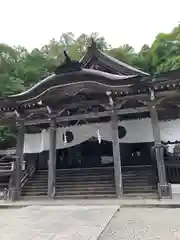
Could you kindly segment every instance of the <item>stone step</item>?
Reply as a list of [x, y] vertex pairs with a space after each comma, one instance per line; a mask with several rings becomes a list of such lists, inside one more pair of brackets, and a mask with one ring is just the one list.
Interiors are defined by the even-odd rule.
[[122, 188], [128, 190], [132, 190], [135, 189], [133, 190], [139, 189], [141, 190], [145, 189], [149, 190], [147, 189], [151, 190], [152, 189], [157, 189], [157, 186], [148, 185], [146, 186], [136, 186], [130, 187], [132, 186], [126, 186]]
[[156, 178], [144, 178], [146, 179], [140, 178], [135, 178], [137, 179], [133, 178], [129, 178], [125, 179], [123, 177], [123, 181], [127, 183], [138, 182], [145, 182], [146, 183], [155, 182]]
[[[82, 169], [66, 170], [56, 170], [56, 174], [68, 174], [66, 175], [70, 174], [68, 175], [77, 174], [84, 174], [91, 173], [89, 174], [93, 173], [95, 174], [102, 173], [113, 173], [114, 171], [113, 169], [109, 169], [105, 168], [97, 170], [92, 168], [91, 170]], [[42, 171], [38, 170], [35, 172], [39, 175], [46, 175], [48, 174], [48, 170], [46, 170]]]
[[[72, 185], [66, 184], [62, 184], [56, 183], [56, 187], [57, 189], [62, 188], [60, 189], [68, 188], [66, 189], [77, 188], [89, 188], [87, 187], [94, 188], [100, 188], [113, 187], [111, 188], [115, 187], [115, 184], [111, 183], [107, 184], [98, 184], [100, 183], [92, 184], [70, 184]], [[30, 189], [41, 189], [42, 187], [44, 188], [48, 188], [48, 186], [46, 185], [41, 185], [38, 184], [34, 185], [30, 185], [32, 186], [27, 185], [23, 188], [26, 189], [30, 187], [32, 188]]]
[[127, 190], [123, 190], [123, 193], [126, 194], [133, 194], [140, 195], [138, 194], [143, 194], [147, 193], [146, 194], [150, 193], [154, 193], [157, 191], [153, 190], [142, 190], [144, 191], [140, 190], [133, 190], [129, 191]]
[[[70, 177], [68, 178], [56, 178], [56, 182], [87, 182], [91, 181], [89, 182], [105, 181], [109, 181], [113, 182], [114, 180], [114, 178], [110, 177], [101, 176], [97, 177], [90, 177], [86, 176], [84, 177], [79, 177], [73, 178], [75, 177], [71, 178]], [[30, 181], [35, 182], [47, 182], [48, 180], [48, 178], [32, 178], [28, 181], [32, 182]]]
[[[98, 198], [98, 196], [105, 197], [111, 196], [116, 197], [115, 191], [114, 176], [114, 171], [112, 167], [110, 168], [84, 169], [58, 170], [56, 172], [56, 194], [58, 198], [64, 198], [62, 199], [71, 198]], [[154, 194], [157, 188], [155, 183], [156, 179], [156, 173], [150, 168], [142, 169], [138, 169], [131, 171], [128, 169], [122, 173], [124, 193], [128, 195], [131, 194], [135, 196], [138, 195], [143, 195]], [[22, 194], [24, 196], [30, 197], [34, 198], [43, 197], [47, 198], [48, 184], [48, 170], [42, 171], [37, 171], [33, 177], [29, 180], [27, 184], [24, 188]]]
[[[86, 187], [87, 185], [96, 186], [109, 186], [107, 185], [115, 186], [114, 181], [100, 181], [96, 182], [94, 181], [88, 182], [84, 182], [78, 181], [80, 182], [76, 182], [70, 181], [72, 182], [56, 182], [56, 186], [60, 186], [60, 187], [64, 186], [68, 187], [69, 186], [84, 186]], [[38, 185], [40, 187], [47, 186], [48, 182], [44, 183], [40, 182], [36, 183], [38, 182], [28, 182], [26, 186], [25, 184], [25, 187], [33, 187]]]
[[[98, 176], [85, 176], [69, 177], [56, 177], [56, 181], [71, 181], [69, 180], [73, 181], [77, 181], [75, 180], [80, 181], [78, 180], [83, 181], [87, 181], [92, 180], [96, 181], [97, 179], [97, 181], [102, 180], [111, 180], [115, 179], [111, 176], [104, 176], [100, 175]], [[39, 182], [40, 181], [48, 181], [48, 177], [46, 178], [39, 178], [35, 177], [31, 179], [30, 178], [30, 182], [31, 180]]]
[[131, 185], [129, 186], [140, 185], [144, 185], [142, 186], [147, 185], [156, 185], [156, 182], [154, 181], [138, 181], [134, 180], [136, 181], [128, 180], [130, 181], [124, 181], [123, 179], [123, 184], [124, 186], [128, 186]]
[[137, 193], [124, 193], [124, 198], [130, 198], [133, 199], [131, 198], [138, 199], [143, 199], [141, 198], [146, 199], [158, 199], [158, 195], [155, 191], [155, 193], [139, 193], [137, 196]]
[[[74, 173], [70, 174], [56, 173], [56, 176], [62, 177], [60, 176], [67, 177], [82, 176], [95, 176], [104, 175], [102, 176], [106, 175], [104, 176], [110, 175], [108, 176], [113, 176], [114, 174], [110, 172], [103, 172], [95, 173], [91, 172], [93, 173]], [[48, 176], [48, 172], [47, 174], [37, 174], [36, 172], [36, 176], [43, 177], [44, 177]]]
[[[56, 199], [60, 199], [64, 200], [69, 199], [99, 199], [97, 198], [101, 199], [106, 198], [112, 199], [116, 198], [116, 194], [96, 194], [92, 195], [91, 194], [87, 195], [60, 195], [53, 197]], [[47, 194], [43, 196], [21, 196], [21, 199], [24, 200], [28, 200], [47, 199]]]
[[[113, 191], [113, 189], [111, 190], [107, 189], [107, 190], [105, 189], [101, 190], [97, 189], [96, 191], [96, 189], [89, 191], [87, 191], [87, 188], [86, 190], [82, 191], [84, 190], [78, 191], [80, 190], [74, 191], [70, 191], [66, 190], [62, 191], [63, 190], [56, 191], [56, 195], [82, 195], [99, 194], [115, 194], [115, 188]], [[24, 191], [23, 190], [22, 195], [37, 195], [35, 196], [42, 195], [47, 195], [47, 191], [44, 190], [36, 192], [32, 191], [29, 190], [31, 189]]]
[[122, 179], [129, 180], [127, 179], [137, 180], [135, 179], [142, 180], [155, 179], [155, 176], [154, 175], [148, 176], [147, 175], [143, 176], [144, 175], [138, 176], [123, 176], [122, 174]]
[[[89, 191], [98, 190], [102, 191], [104, 190], [108, 191], [106, 190], [111, 190], [115, 188], [115, 186], [90, 186], [84, 187], [86, 186], [81, 187], [77, 186], [78, 187], [74, 186], [69, 187], [63, 186], [56, 186], [56, 190], [57, 192], [60, 191], [75, 191], [73, 190], [79, 191], [83, 190], [84, 191]], [[48, 187], [46, 186], [43, 187], [39, 186], [35, 186], [37, 187], [33, 187], [29, 188], [30, 187], [26, 187], [22, 190], [25, 192], [26, 191], [32, 191], [36, 192], [34, 191], [40, 192], [45, 191], [47, 192]]]
[[[93, 181], [95, 180], [84, 181], [80, 180], [76, 181], [78, 180], [74, 181], [71, 180], [67, 181], [56, 181], [56, 186], [57, 184], [62, 185], [76, 185], [81, 184], [79, 185], [84, 184], [84, 185], [93, 184], [114, 184], [114, 182], [115, 181], [111, 180], [106, 179], [108, 180], [103, 179], [105, 180], [99, 180]], [[48, 180], [44, 181], [36, 181], [32, 180], [28, 182], [27, 185], [46, 185], [48, 182]]]
[[[101, 175], [106, 176], [114, 176], [114, 173], [106, 172], [103, 172], [99, 173], [77, 173], [69, 174], [65, 174], [61, 173], [63, 174], [57, 174], [56, 172], [56, 176], [59, 177], [69, 177], [84, 176], [97, 176]], [[47, 174], [36, 174], [36, 176], [41, 177], [46, 177], [49, 175]]]
[[133, 172], [129, 172], [121, 173], [125, 176], [135, 176], [133, 175], [138, 176], [149, 176], [153, 175], [154, 177], [155, 173], [153, 171], [151, 172], [135, 172], [137, 173]]
[[[62, 199], [71, 198], [97, 198], [98, 196], [103, 197], [116, 197], [115, 190], [113, 168], [88, 169], [64, 170], [66, 171], [60, 170], [56, 170], [56, 195]], [[23, 196], [30, 197], [34, 198], [43, 197], [47, 198], [48, 184], [48, 171], [37, 171], [33, 177], [31, 178], [23, 189], [22, 194]]]
[[[89, 175], [87, 174], [91, 175], [106, 174], [112, 174], [110, 175], [114, 174], [114, 171], [99, 171], [97, 172], [98, 171], [93, 172], [92, 170], [92, 172], [88, 172], [84, 171], [85, 172], [81, 171], [83, 172], [76, 171], [78, 172], [72, 171], [74, 172], [57, 172], [56, 170], [56, 175], [65, 176], [81, 175]], [[43, 176], [49, 175], [48, 174], [48, 172], [44, 173], [40, 173], [36, 172], [36, 175]]]
[[130, 187], [125, 187], [122, 189], [127, 190], [131, 190], [129, 191], [133, 190], [131, 191], [142, 190], [153, 190], [158, 188], [155, 186], [133, 186], [135, 187], [128, 186]]
[[158, 184], [154, 183], [148, 183], [150, 184], [146, 183], [131, 183], [133, 184], [129, 183], [124, 183], [123, 181], [123, 187], [134, 187], [139, 186], [143, 187], [150, 186], [155, 186]]

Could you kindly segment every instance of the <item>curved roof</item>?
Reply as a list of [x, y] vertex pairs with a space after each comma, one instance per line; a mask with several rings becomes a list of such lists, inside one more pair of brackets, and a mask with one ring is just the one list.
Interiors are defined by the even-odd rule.
[[102, 64], [106, 66], [112, 70], [114, 72], [120, 75], [133, 75], [144, 76], [148, 76], [149, 74], [131, 66], [106, 54], [106, 53], [100, 51], [97, 47], [95, 42], [93, 40], [92, 43], [87, 52], [84, 56], [80, 61], [83, 65], [85, 67], [87, 67], [90, 62], [92, 62], [91, 65], [96, 58], [97, 62], [97, 63]]
[[[103, 53], [97, 49], [96, 45], [93, 41], [92, 44], [85, 55], [80, 61], [81, 62], [71, 60], [65, 51], [65, 58], [66, 58], [64, 63], [56, 69], [52, 75], [42, 80], [29, 89], [21, 93], [14, 95], [9, 96], [8, 99], [17, 103], [29, 102], [29, 101], [37, 99], [43, 96], [47, 93], [59, 88], [63, 89], [63, 91], [68, 93], [70, 88], [78, 89], [79, 88], [86, 87], [86, 90], [93, 88], [103, 89], [103, 91], [110, 90], [121, 89], [121, 91], [127, 91], [127, 87], [130, 87], [130, 85], [138, 85], [143, 79], [148, 77], [148, 74], [134, 68]], [[106, 67], [111, 69], [110, 74], [104, 71], [100, 71], [92, 69], [92, 65], [95, 58], [96, 58], [96, 64], [103, 65], [106, 69]], [[59, 97], [61, 97], [61, 93], [59, 92]], [[89, 66], [91, 69], [87, 69]], [[91, 62], [91, 65], [88, 64]]]
[[[179, 81], [179, 70], [174, 71], [167, 73], [161, 74], [155, 77], [156, 81], [152, 81], [153, 77], [143, 72], [117, 60], [101, 52], [93, 44], [91, 46], [86, 54], [80, 61], [81, 62], [71, 60], [67, 54], [65, 53], [66, 58], [64, 63], [56, 69], [52, 75], [47, 77], [39, 82], [29, 89], [19, 94], [9, 96], [6, 100], [1, 101], [2, 107], [6, 106], [8, 108], [17, 105], [36, 103], [40, 100], [51, 103], [53, 99], [61, 101], [67, 97], [74, 96], [81, 91], [83, 93], [87, 95], [92, 93], [105, 95], [106, 91], [118, 92], [123, 95], [139, 93], [142, 88], [146, 91], [150, 87], [165, 84], [170, 80]], [[93, 66], [95, 57], [96, 57], [96, 63], [105, 66], [111, 70], [111, 73], [87, 68]], [[158, 89], [158, 87], [154, 89]]]
[[142, 79], [142, 78], [135, 75], [127, 76], [122, 76], [108, 73], [96, 70], [90, 69], [86, 69], [82, 68], [77, 71], [72, 71], [64, 72], [57, 74], [53, 74], [39, 82], [35, 85], [29, 89], [21, 93], [14, 95], [9, 96], [9, 99], [18, 102], [18, 103], [23, 102], [27, 102], [36, 99], [40, 98], [46, 94], [46, 93], [58, 88], [62, 88], [65, 93], [65, 95], [68, 94], [68, 91], [77, 90], [83, 88], [85, 92], [92, 91], [92, 92], [100, 91], [101, 88], [104, 91], [117, 91], [119, 90], [124, 91], [128, 91], [129, 88], [133, 86], [135, 82], [140, 84]]

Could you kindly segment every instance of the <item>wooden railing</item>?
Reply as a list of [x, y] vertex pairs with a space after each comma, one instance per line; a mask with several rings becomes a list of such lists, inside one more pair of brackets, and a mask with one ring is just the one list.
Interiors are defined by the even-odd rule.
[[165, 165], [166, 169], [167, 179], [170, 183], [180, 183], [180, 158], [179, 156], [174, 154], [175, 155], [172, 155], [166, 156], [164, 160], [165, 160]]
[[13, 164], [14, 160], [11, 156], [7, 157], [8, 156], [4, 156], [0, 158], [0, 170], [1, 172], [5, 172], [9, 171], [9, 172], [13, 170]]
[[10, 162], [1, 162], [0, 165], [0, 170], [1, 172], [6, 171], [11, 171], [12, 169], [12, 163]]
[[165, 163], [166, 168], [166, 172], [168, 181], [171, 183], [180, 183], [180, 163], [168, 162]]

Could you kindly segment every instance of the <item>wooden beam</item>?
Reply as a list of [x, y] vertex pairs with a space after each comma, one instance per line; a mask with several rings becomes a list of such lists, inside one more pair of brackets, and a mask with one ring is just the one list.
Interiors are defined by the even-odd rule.
[[24, 122], [22, 119], [18, 124], [18, 134], [17, 139], [16, 154], [16, 158], [14, 164], [14, 168], [12, 176], [12, 184], [10, 192], [11, 198], [14, 201], [20, 200], [20, 196], [21, 188], [20, 190], [21, 184], [21, 165], [24, 160], [24, 152], [23, 154], [24, 146], [24, 139], [25, 129]]
[[[72, 116], [65, 116], [57, 117], [56, 120], [57, 123], [60, 122], [72, 121], [77, 120], [91, 119], [96, 118], [111, 116], [112, 112], [110, 109], [109, 111], [99, 112], [95, 113], [95, 112], [83, 114], [79, 114]], [[137, 108], [121, 109], [116, 111], [117, 116], [118, 115], [131, 114], [136, 113], [149, 112], [149, 108], [147, 107], [139, 107], [141, 108]], [[47, 118], [45, 119], [29, 120], [25, 122], [26, 127], [27, 126], [30, 125], [43, 124], [48, 123], [51, 121]]]
[[[108, 104], [108, 99], [101, 99], [97, 100], [89, 100], [77, 102], [74, 102], [66, 104], [62, 103], [57, 106], [59, 107], [52, 110], [55, 110], [57, 112], [61, 112], [62, 109], [72, 109], [82, 107], [88, 107], [95, 106], [99, 105]], [[46, 107], [39, 107], [41, 108], [33, 109], [27, 109], [26, 108], [25, 113], [43, 113], [47, 112], [47, 111]], [[14, 114], [13, 112], [12, 115]]]
[[[166, 198], [171, 196], [170, 184], [169, 186], [167, 182], [167, 181], [165, 165], [164, 160], [164, 148], [162, 144], [161, 145], [160, 127], [159, 128], [158, 114], [156, 110], [156, 107], [152, 105], [150, 111], [152, 127], [154, 139], [155, 146], [154, 144], [155, 149], [155, 153], [156, 157], [158, 174], [159, 180], [158, 187], [160, 198]], [[152, 101], [156, 100], [155, 99], [154, 91], [152, 89], [150, 92], [150, 100]]]
[[115, 182], [116, 192], [117, 197], [119, 198], [123, 195], [122, 178], [121, 162], [120, 149], [119, 139], [118, 130], [118, 119], [116, 113], [116, 109], [114, 108], [113, 107], [111, 115], [112, 133], [112, 147], [113, 151], [114, 167]]
[[[78, 102], [73, 102], [69, 103], [68, 101], [63, 101], [59, 104], [57, 109], [55, 109], [57, 113], [58, 109], [68, 109], [76, 108], [84, 106], [106, 105], [108, 102], [107, 96], [106, 98], [103, 98], [91, 100], [86, 100]], [[129, 95], [120, 97], [116, 97], [116, 102], [117, 106], [122, 104], [122, 101], [134, 100], [138, 100], [148, 102], [149, 100], [149, 94], [147, 93], [138, 93], [140, 94], [133, 95]], [[177, 96], [177, 90], [172, 90], [174, 91], [167, 91], [157, 92], [155, 93], [156, 97], [158, 97], [162, 98], [166, 96], [173, 96], [175, 93]], [[33, 109], [25, 109], [25, 113], [40, 113], [47, 112], [46, 107], [39, 107], [41, 108]], [[15, 113], [11, 112], [13, 113], [6, 113], [7, 116], [11, 115], [11, 116]]]
[[56, 122], [55, 118], [52, 118], [50, 123], [49, 140], [49, 152], [48, 169], [48, 198], [54, 198], [55, 194], [55, 190], [56, 174]]

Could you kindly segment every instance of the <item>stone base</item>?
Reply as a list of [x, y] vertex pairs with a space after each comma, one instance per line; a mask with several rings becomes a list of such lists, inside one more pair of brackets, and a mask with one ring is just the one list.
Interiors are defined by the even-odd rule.
[[158, 183], [158, 191], [160, 199], [172, 199], [172, 193], [171, 184], [169, 183], [166, 185], [160, 185], [160, 183]]
[[11, 188], [10, 191], [10, 199], [13, 201], [19, 201], [20, 199], [20, 189], [15, 188]]

